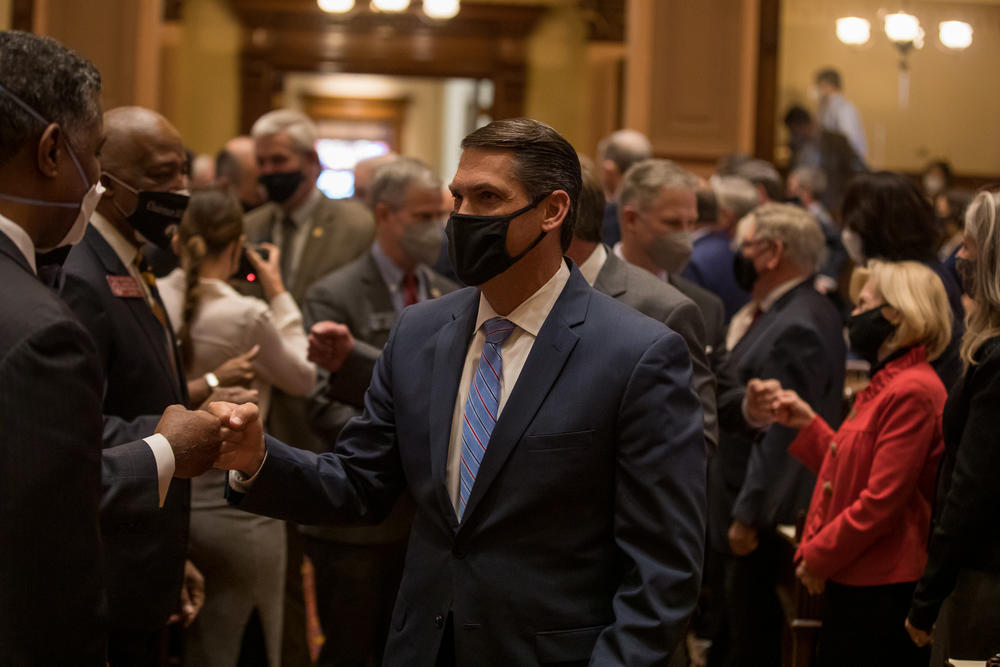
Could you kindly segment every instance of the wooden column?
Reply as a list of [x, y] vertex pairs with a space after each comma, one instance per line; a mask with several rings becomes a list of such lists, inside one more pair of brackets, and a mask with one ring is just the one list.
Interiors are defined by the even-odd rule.
[[650, 138], [656, 155], [676, 159], [700, 173], [710, 172], [719, 156], [731, 153], [753, 153], [755, 140], [757, 109], [760, 0], [628, 0], [625, 125], [645, 133]]

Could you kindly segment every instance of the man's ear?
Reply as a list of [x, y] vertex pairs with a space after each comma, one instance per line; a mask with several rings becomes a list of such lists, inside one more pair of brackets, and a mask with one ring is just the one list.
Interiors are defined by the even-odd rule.
[[621, 229], [623, 233], [627, 230], [631, 233], [635, 228], [639, 216], [638, 211], [633, 205], [629, 204], [619, 208], [619, 220]]
[[36, 161], [39, 171], [47, 177], [54, 178], [58, 176], [59, 170], [60, 153], [63, 149], [60, 141], [63, 131], [57, 123], [51, 123], [44, 130], [37, 144]]
[[542, 204], [543, 212], [542, 230], [547, 232], [560, 226], [565, 220], [569, 213], [570, 207], [570, 198], [567, 192], [563, 190], [556, 190], [547, 197]]
[[774, 256], [766, 262], [765, 266], [771, 270], [775, 269], [780, 263], [783, 257], [786, 248], [784, 242], [781, 240], [774, 240], [773, 242], [775, 251]]

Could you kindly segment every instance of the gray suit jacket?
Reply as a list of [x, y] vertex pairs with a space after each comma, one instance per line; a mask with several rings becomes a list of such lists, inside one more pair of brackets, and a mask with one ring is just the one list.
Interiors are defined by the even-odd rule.
[[[302, 254], [293, 280], [286, 287], [301, 308], [308, 288], [320, 278], [357, 258], [372, 244], [374, 237], [374, 224], [370, 210], [355, 201], [330, 199], [324, 196], [316, 207]], [[298, 447], [319, 451], [323, 448], [308, 426], [304, 399], [290, 396], [274, 388], [268, 420], [269, 433]], [[285, 213], [279, 205], [270, 202], [246, 214], [244, 226], [248, 244], [271, 241], [274, 229], [280, 225]], [[259, 297], [263, 295], [258, 284], [248, 284], [241, 287], [241, 292]]]
[[706, 332], [702, 315], [697, 305], [675, 287], [658, 279], [648, 272], [624, 261], [609, 250], [607, 260], [595, 280], [594, 288], [665, 324], [684, 338], [690, 353], [692, 365], [692, 385], [701, 400], [704, 412], [706, 445], [709, 455], [714, 451], [718, 443], [718, 428], [716, 414], [716, 388], [715, 379], [706, 355]]
[[[355, 338], [355, 347], [342, 368], [333, 377], [323, 372], [315, 392], [308, 402], [309, 419], [313, 430], [322, 438], [326, 451], [332, 451], [342, 428], [350, 419], [361, 414], [364, 395], [370, 383], [375, 363], [398, 316], [393, 307], [390, 293], [370, 251], [356, 260], [316, 282], [307, 292], [303, 308], [305, 326], [310, 327], [318, 321], [332, 320], [347, 325]], [[406, 494], [396, 505], [389, 517], [376, 527], [303, 527], [302, 531], [313, 536], [349, 543], [376, 543], [405, 538], [414, 512], [412, 501]], [[426, 283], [429, 298], [435, 298], [459, 288], [456, 284], [425, 266], [419, 266], [417, 271]]]

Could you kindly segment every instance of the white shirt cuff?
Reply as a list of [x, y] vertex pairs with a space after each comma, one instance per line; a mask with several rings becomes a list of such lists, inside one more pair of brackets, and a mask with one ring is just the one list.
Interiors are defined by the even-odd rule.
[[267, 459], [268, 453], [265, 449], [265, 454], [260, 466], [253, 476], [247, 478], [241, 471], [233, 470], [229, 470], [229, 485], [233, 490], [244, 494], [248, 492], [257, 478]]
[[175, 471], [175, 458], [169, 442], [166, 437], [158, 433], [144, 439], [152, 451], [156, 463], [158, 480], [159, 506], [162, 507], [169, 489], [170, 483]]

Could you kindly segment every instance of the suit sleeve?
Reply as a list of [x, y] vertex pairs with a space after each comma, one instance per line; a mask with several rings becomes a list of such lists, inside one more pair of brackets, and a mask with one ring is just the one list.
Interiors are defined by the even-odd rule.
[[600, 634], [590, 661], [592, 665], [641, 665], [668, 664], [697, 600], [704, 552], [706, 501], [706, 458], [700, 402], [691, 389], [689, 355], [681, 339], [671, 332], [656, 341], [642, 356], [634, 369], [619, 408], [615, 500], [615, 539], [622, 553], [623, 577], [612, 602], [615, 621]]
[[29, 665], [56, 664], [103, 664], [92, 656], [103, 656], [104, 630], [101, 611], [104, 607], [100, 537], [98, 524], [101, 493], [101, 376], [92, 343], [78, 324], [67, 319], [43, 328], [0, 353], [0, 510], [3, 546], [0, 550], [0, 576], [4, 597], [0, 610], [0, 661]]
[[706, 338], [704, 322], [699, 309], [693, 302], [687, 302], [672, 310], [665, 320], [665, 324], [684, 338], [690, 354], [692, 369], [692, 386], [700, 398], [704, 414], [704, 423], [705, 439], [709, 454], [713, 453], [718, 445], [718, 427], [716, 403], [716, 383], [705, 350], [705, 342]]
[[[821, 338], [814, 330], [801, 326], [791, 326], [775, 342], [770, 354], [760, 370], [759, 376], [763, 379], [777, 379], [784, 388], [795, 390], [809, 405], [818, 406], [821, 397], [822, 383], [818, 381], [817, 370], [828, 363]], [[732, 518], [746, 524], [756, 526], [761, 518], [765, 496], [774, 482], [774, 478], [786, 456], [788, 448], [796, 436], [796, 430], [773, 424], [752, 447], [744, 481], [733, 507]]]
[[392, 388], [392, 350], [397, 332], [405, 318], [405, 312], [390, 335], [383, 355], [378, 359], [361, 416], [351, 421], [342, 432], [334, 453], [316, 454], [290, 447], [276, 440], [268, 439], [266, 460], [247, 494], [240, 494], [227, 485], [226, 493], [230, 503], [248, 511], [305, 524], [340, 523], [348, 522], [377, 523], [386, 517], [406, 484], [398, 449]]
[[1000, 448], [997, 444], [997, 434], [1000, 430], [997, 407], [1000, 402], [1000, 365], [994, 362], [975, 369], [975, 384], [965, 390], [972, 396], [967, 418], [955, 456], [955, 463], [951, 476], [951, 484], [935, 522], [928, 551], [928, 563], [915, 591], [909, 614], [910, 621], [916, 627], [929, 632], [935, 621], [942, 603], [953, 590], [963, 564], [972, 561], [974, 550], [982, 544], [984, 536], [995, 534], [1000, 504], [996, 490], [996, 481], [1000, 472]]

